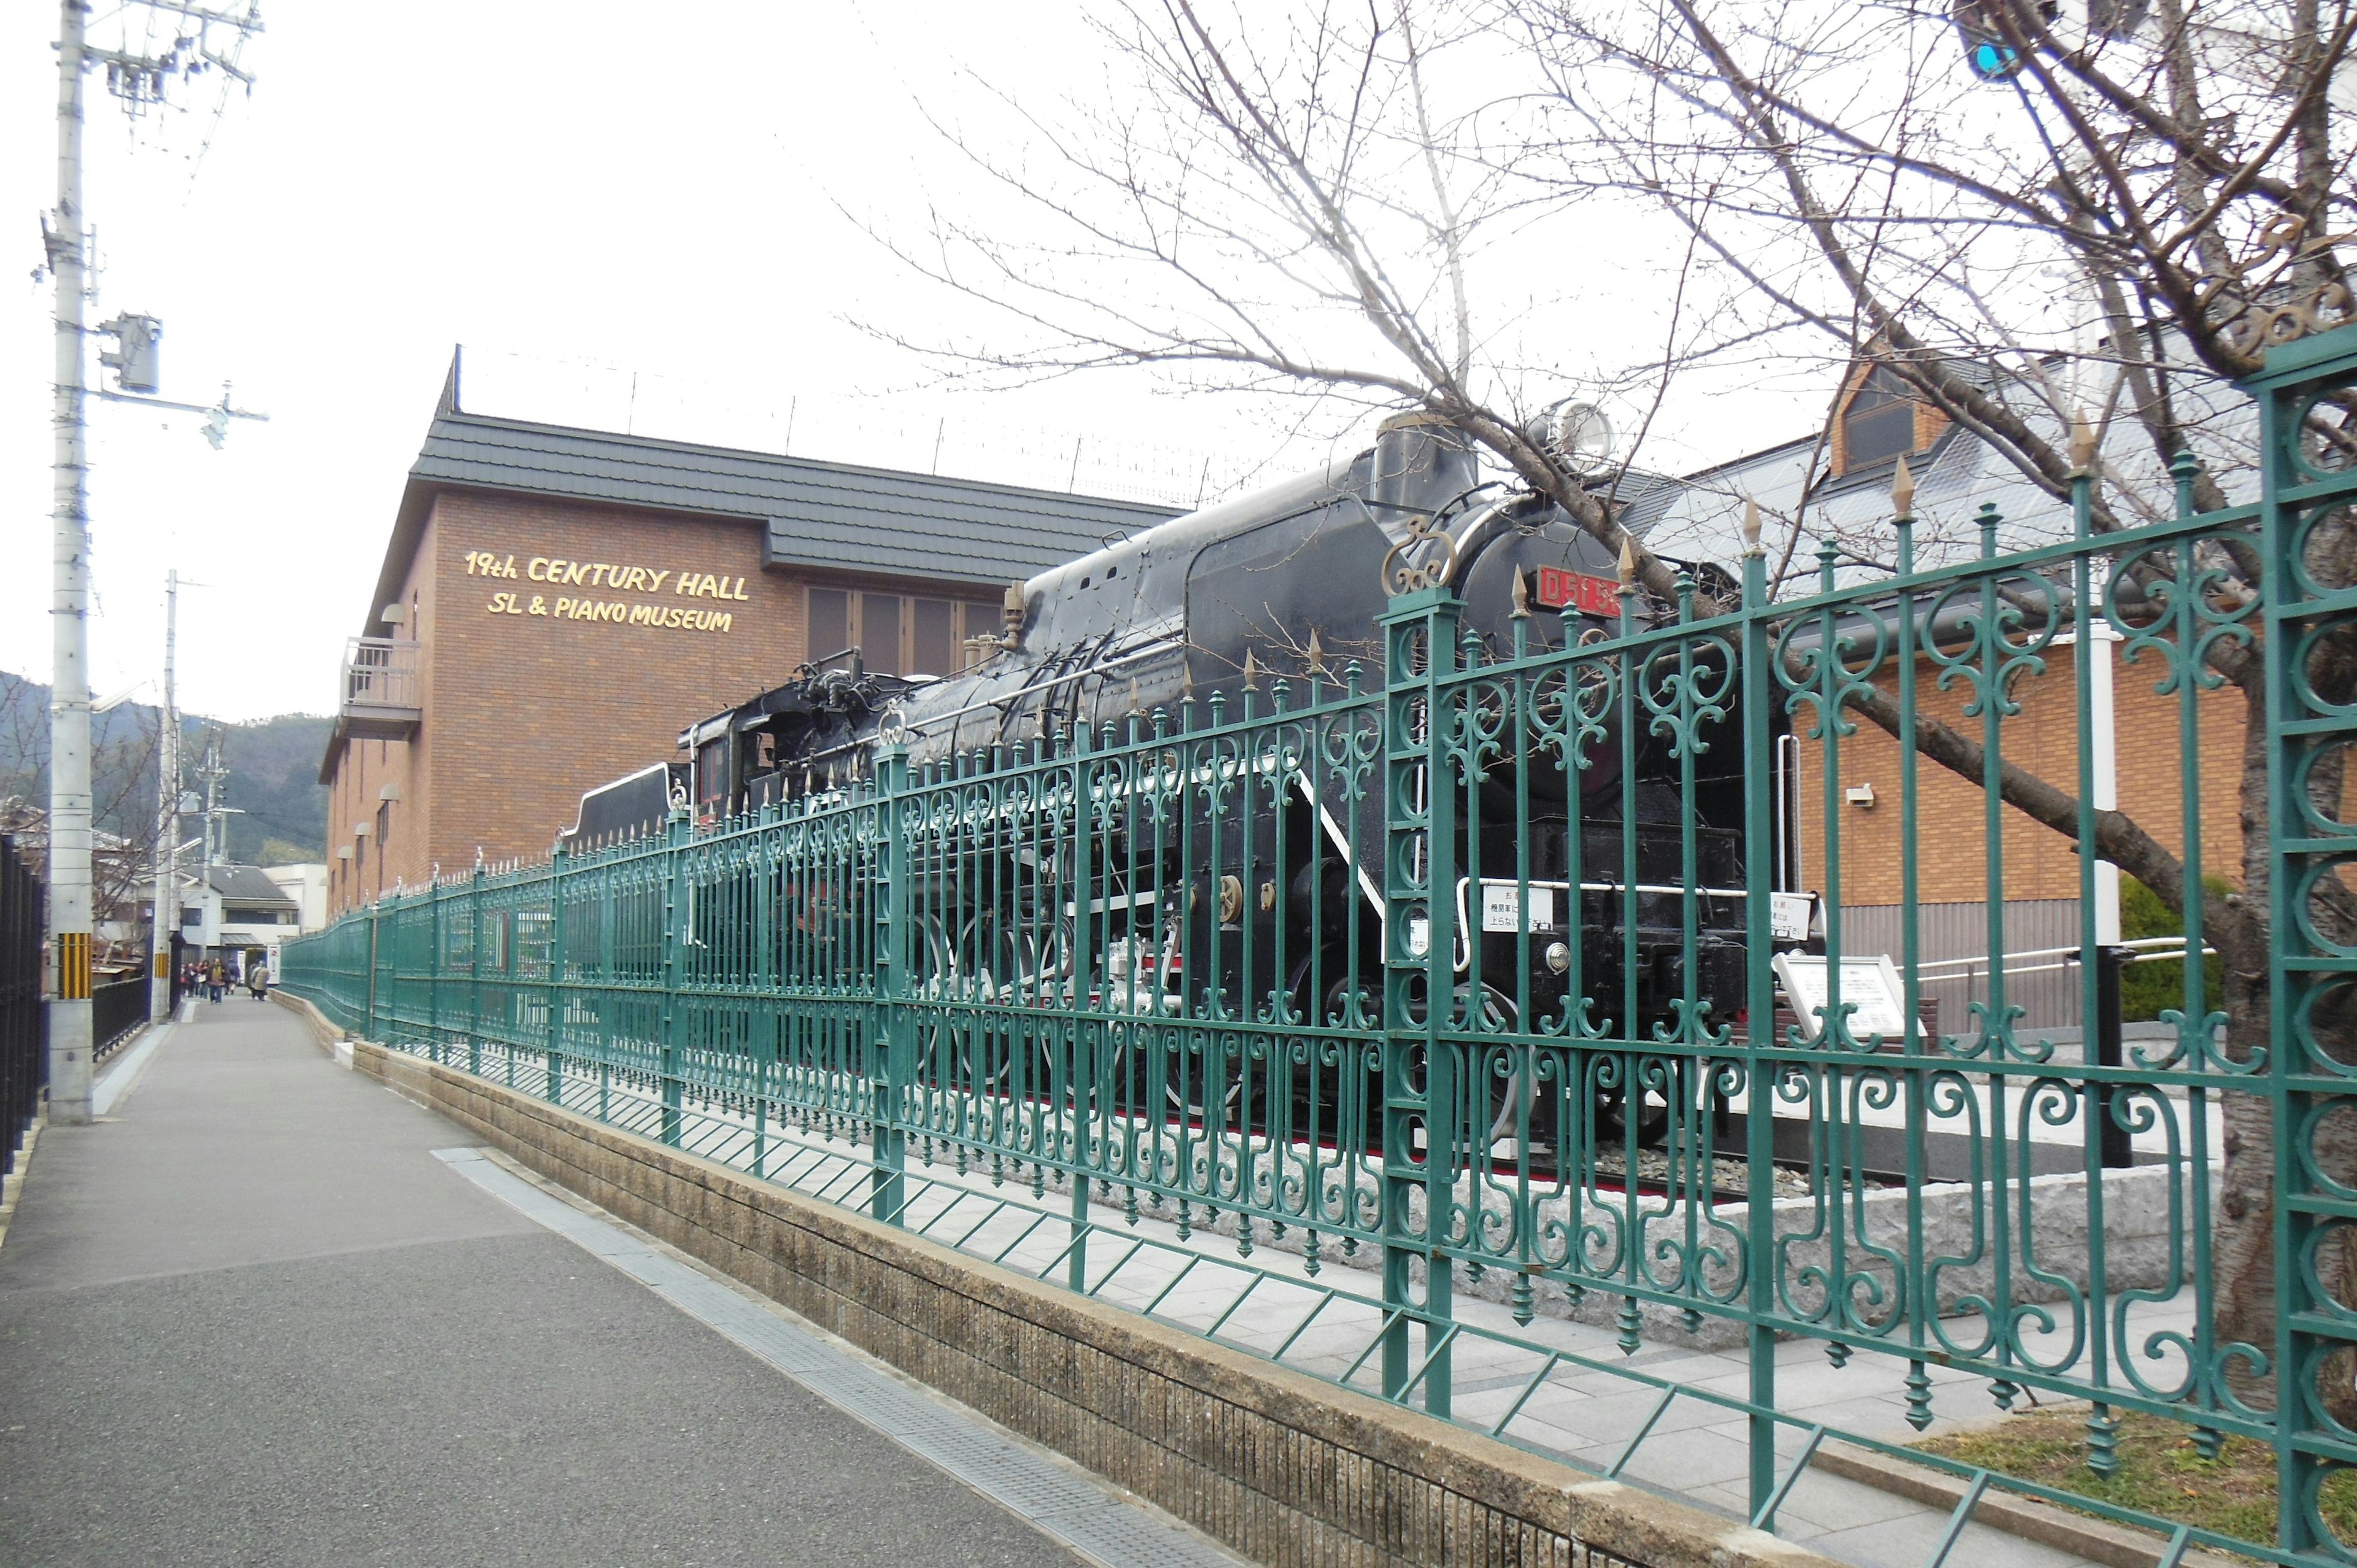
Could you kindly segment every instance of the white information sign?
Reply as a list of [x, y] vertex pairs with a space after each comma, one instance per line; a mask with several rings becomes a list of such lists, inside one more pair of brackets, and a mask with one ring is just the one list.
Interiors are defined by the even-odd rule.
[[[1841, 961], [1840, 1002], [1853, 1006], [1846, 1023], [1849, 1036], [1862, 1044], [1878, 1036], [1892, 1042], [1904, 1041], [1908, 1032], [1902, 988], [1894, 964], [1888, 955], [1844, 956]], [[1828, 1004], [1828, 960], [1824, 956], [1783, 952], [1772, 961], [1785, 995], [1805, 1033], [1813, 1034], [1822, 1026], [1822, 1011]]]
[[[1481, 886], [1480, 929], [1486, 933], [1512, 933], [1524, 929], [1519, 908], [1521, 890], [1515, 881], [1482, 881]], [[1553, 928], [1555, 924], [1555, 887], [1533, 884], [1527, 890], [1529, 925], [1533, 928]]]
[[1770, 936], [1774, 941], [1804, 941], [1808, 940], [1813, 914], [1814, 896], [1805, 893], [1776, 892], [1770, 894]]

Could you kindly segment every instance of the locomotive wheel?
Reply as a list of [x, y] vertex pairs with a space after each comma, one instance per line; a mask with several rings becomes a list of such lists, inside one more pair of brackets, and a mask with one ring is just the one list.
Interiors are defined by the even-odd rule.
[[[1478, 1129], [1479, 1151], [1485, 1153], [1514, 1132], [1518, 1104], [1528, 1092], [1528, 1054], [1518, 1047], [1502, 1041], [1496, 1045], [1459, 1045], [1459, 1070], [1478, 1075], [1480, 1083], [1468, 1086], [1459, 1101], [1466, 1126]], [[1513, 1000], [1494, 985], [1481, 983], [1477, 997], [1470, 993], [1469, 982], [1459, 982], [1455, 988], [1455, 1015], [1466, 1019], [1478, 1008], [1480, 1019], [1473, 1031], [1483, 1036], [1509, 1035], [1520, 1026]], [[1498, 1052], [1512, 1058], [1511, 1069], [1502, 1075], [1493, 1070]], [[1421, 1007], [1411, 1006], [1407, 1020], [1412, 1026], [1423, 1023]]]
[[[948, 950], [943, 991], [949, 999], [979, 1003], [995, 1009], [1039, 1004], [1060, 944], [1029, 929], [1004, 923], [987, 912], [969, 920]], [[977, 1090], [999, 1090], [1011, 1082], [1017, 1057], [1036, 1048], [1017, 1022], [974, 1019], [954, 1036], [955, 1073], [960, 1083]], [[1008, 1036], [1003, 1048], [990, 1049], [990, 1036]], [[1025, 1081], [1044, 1082], [1036, 1063]]]
[[[1597, 1141], [1601, 1148], [1625, 1145], [1631, 1128], [1628, 1089], [1625, 1085], [1595, 1090], [1591, 1121]], [[1637, 1090], [1636, 1143], [1641, 1149], [1659, 1146], [1666, 1138], [1671, 1124], [1671, 1106], [1662, 1088], [1639, 1084]], [[1673, 1074], [1681, 1071], [1674, 1063]]]
[[[1327, 978], [1321, 995], [1311, 995], [1312, 964], [1307, 957], [1297, 963], [1290, 978], [1290, 993], [1305, 1035], [1313, 1039], [1348, 1015], [1347, 1003], [1353, 992], [1359, 993], [1361, 1014], [1370, 1027], [1381, 1027], [1383, 990], [1380, 972], [1353, 974], [1349, 969], [1347, 949], [1329, 949], [1318, 969]], [[1341, 1142], [1350, 1133], [1340, 1124], [1347, 1101], [1342, 1090], [1344, 1075], [1351, 1069], [1322, 1064], [1314, 1049], [1308, 1069], [1286, 1085], [1293, 1100], [1293, 1127], [1317, 1126], [1319, 1138]], [[1379, 1047], [1363, 1050], [1365, 1068], [1358, 1093], [1347, 1102], [1370, 1129], [1369, 1142], [1380, 1137], [1382, 1090]], [[1320, 1113], [1310, 1116], [1310, 1101], [1317, 1101]], [[1361, 1054], [1354, 1049], [1345, 1049], [1346, 1061]]]
[[1232, 1130], [1250, 1130], [1265, 1120], [1259, 1115], [1265, 1095], [1266, 1063], [1251, 1061], [1241, 1043], [1208, 1038], [1169, 1047], [1165, 1069], [1164, 1100], [1168, 1114], [1180, 1121], [1191, 1120]]

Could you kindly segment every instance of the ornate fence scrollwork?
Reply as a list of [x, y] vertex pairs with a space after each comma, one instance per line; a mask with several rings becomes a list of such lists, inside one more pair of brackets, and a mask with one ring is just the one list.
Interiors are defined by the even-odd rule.
[[[1091, 1292], [1144, 1245], [1294, 1251], [1330, 1303], [1344, 1264], [1374, 1268], [1360, 1387], [1505, 1434], [1559, 1368], [1600, 1371], [1654, 1337], [1746, 1348], [1744, 1391], [1667, 1386], [1747, 1418], [1751, 1517], [1769, 1524], [1792, 1475], [1778, 1344], [1809, 1341], [1833, 1368], [1875, 1367], [1893, 1421], [2081, 1398], [2087, 1464], [2116, 1469], [2129, 1415], [2177, 1421], [2204, 1455], [2233, 1436], [2269, 1446], [2282, 1483], [2275, 1536], [2185, 1538], [2308, 1568], [2357, 1562], [2329, 1525], [2357, 1456], [2357, 328], [2280, 349], [2256, 382], [2269, 468], [2259, 502], [2197, 514], [2191, 459], [2177, 465], [2178, 517], [2125, 532], [2095, 533], [2091, 473], [2045, 544], [2001, 552], [1993, 511], [1963, 558], [1924, 565], [1900, 516], [1895, 572], [1842, 582], [1827, 545], [1815, 576], [1773, 602], [1752, 554], [1739, 602], [1652, 596], [1624, 574], [1618, 607], [1470, 626], [1448, 533], [1419, 521], [1385, 555], [1381, 670], [1272, 678], [987, 750], [909, 761], [922, 739], [893, 716], [866, 779], [737, 821], [407, 890], [285, 949], [284, 983], [346, 1026], [657, 1137], [717, 1139], [764, 1175], [850, 1160], [831, 1196], [897, 1223], [933, 1198], [1021, 1205], [1030, 1233], [1064, 1237], [1049, 1271]], [[2139, 822], [2183, 867], [2183, 947], [2131, 1038], [2101, 1037], [2104, 894], [2120, 829], [2099, 734], [2118, 692], [2136, 701]], [[2221, 975], [2201, 955], [2246, 906], [2241, 822], [2266, 833], [2271, 975]], [[2240, 796], [2244, 689], [2265, 693], [2266, 822]], [[1517, 1396], [1456, 1372], [1473, 1344], [1535, 1368]], [[2254, 1236], [2281, 1283], [2257, 1327], [2225, 1286], [2251, 1273]], [[2031, 754], [2068, 809], [2031, 820], [2007, 765]], [[1806, 970], [1823, 993], [1794, 1003], [1782, 985]]]

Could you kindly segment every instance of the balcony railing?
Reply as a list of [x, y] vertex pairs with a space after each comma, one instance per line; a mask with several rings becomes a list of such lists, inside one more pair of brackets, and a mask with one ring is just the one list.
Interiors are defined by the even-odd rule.
[[371, 737], [403, 738], [415, 727], [421, 717], [418, 642], [361, 636], [349, 640], [341, 671], [341, 714], [348, 734]]

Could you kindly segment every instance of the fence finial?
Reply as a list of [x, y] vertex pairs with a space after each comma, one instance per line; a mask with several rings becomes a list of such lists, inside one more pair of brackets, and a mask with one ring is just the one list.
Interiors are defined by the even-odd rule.
[[1619, 562], [1619, 581], [1623, 588], [1632, 588], [1637, 581], [1638, 564], [1632, 536], [1624, 529]]
[[2074, 413], [2069, 449], [2074, 474], [2092, 474], [2097, 448], [2095, 435], [2083, 410]]
[[1914, 478], [1905, 457], [1900, 456], [1895, 466], [1891, 494], [1894, 516], [1898, 518], [1911, 518], [1916, 489]]
[[1516, 620], [1527, 619], [1530, 614], [1527, 584], [1524, 574], [1518, 568], [1512, 573], [1511, 592], [1512, 603], [1510, 618]]
[[1318, 628], [1314, 625], [1311, 629], [1307, 650], [1309, 672], [1314, 676], [1324, 676], [1327, 672], [1326, 655], [1321, 644]]
[[1740, 526], [1744, 547], [1742, 553], [1747, 557], [1760, 557], [1763, 555], [1761, 514], [1755, 499], [1746, 496], [1743, 515]]
[[1258, 687], [1258, 671], [1253, 650], [1248, 646], [1243, 668], [1243, 688], [1248, 691], [1256, 691]]

